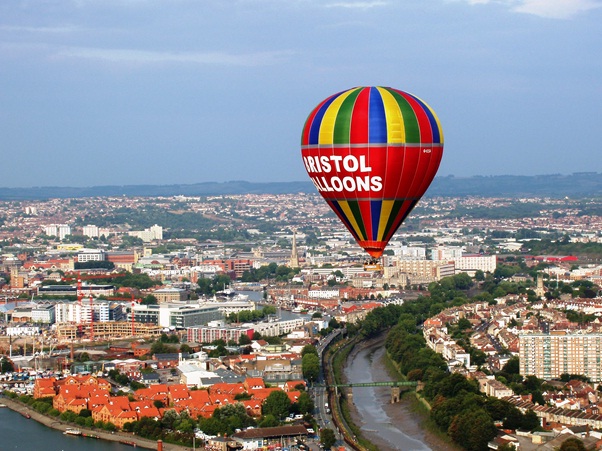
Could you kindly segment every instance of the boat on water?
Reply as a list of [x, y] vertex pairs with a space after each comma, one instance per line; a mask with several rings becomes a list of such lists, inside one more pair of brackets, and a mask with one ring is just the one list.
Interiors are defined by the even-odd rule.
[[83, 437], [97, 439], [101, 438], [98, 435], [86, 433], [82, 433]]
[[63, 433], [66, 435], [82, 436], [82, 431], [78, 429], [72, 428], [67, 428]]
[[0, 403], [0, 408], [5, 408], [8, 406], [6, 404]]

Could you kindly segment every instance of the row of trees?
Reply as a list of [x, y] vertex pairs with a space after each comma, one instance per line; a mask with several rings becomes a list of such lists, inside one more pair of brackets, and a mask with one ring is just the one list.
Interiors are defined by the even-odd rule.
[[226, 320], [232, 323], [245, 323], [258, 321], [266, 318], [271, 315], [275, 315], [277, 311], [276, 307], [271, 305], [265, 305], [262, 309], [252, 310], [245, 310], [238, 312], [234, 312], [227, 316]]
[[253, 268], [244, 272], [241, 278], [241, 282], [258, 282], [272, 279], [277, 282], [287, 282], [300, 272], [300, 268], [291, 268], [285, 265], [278, 265], [273, 262], [268, 265], [264, 265], [257, 269]]

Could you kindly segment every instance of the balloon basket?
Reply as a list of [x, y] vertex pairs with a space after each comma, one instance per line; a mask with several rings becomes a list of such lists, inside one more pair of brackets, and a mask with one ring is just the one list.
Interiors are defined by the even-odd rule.
[[383, 270], [383, 266], [380, 261], [379, 259], [372, 259], [365, 262], [364, 263], [364, 270], [367, 271], [381, 271]]

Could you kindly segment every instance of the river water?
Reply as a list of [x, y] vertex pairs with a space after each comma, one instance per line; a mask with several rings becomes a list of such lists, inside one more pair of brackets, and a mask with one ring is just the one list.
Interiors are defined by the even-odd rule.
[[25, 451], [80, 451], [84, 449], [88, 451], [131, 451], [133, 447], [119, 443], [81, 437], [68, 436], [59, 431], [47, 427], [31, 419], [27, 419], [20, 414], [7, 408], [0, 408], [0, 451], [20, 450]]
[[[420, 417], [411, 412], [406, 402], [392, 405], [390, 401], [390, 387], [354, 387], [353, 392], [353, 402], [363, 435], [382, 450], [424, 451], [446, 449], [444, 445], [431, 447], [430, 440], [420, 426]], [[385, 353], [384, 339], [368, 342], [366, 346], [357, 347], [349, 357], [345, 371], [345, 375], [349, 383], [386, 381], [391, 380], [386, 371], [383, 359]]]

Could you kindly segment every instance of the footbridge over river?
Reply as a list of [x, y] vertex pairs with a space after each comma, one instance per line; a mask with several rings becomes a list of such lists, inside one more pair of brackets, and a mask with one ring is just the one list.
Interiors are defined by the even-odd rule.
[[[348, 388], [373, 387], [386, 386], [391, 387], [391, 403], [399, 402], [402, 389], [411, 390], [416, 390], [421, 384], [420, 382], [412, 381], [377, 381], [373, 382], [343, 383], [336, 384], [318, 383], [313, 386], [328, 389], [333, 389], [337, 395], [340, 388]], [[352, 398], [352, 390], [346, 390], [346, 394], [348, 399]]]

